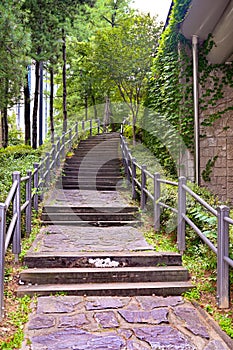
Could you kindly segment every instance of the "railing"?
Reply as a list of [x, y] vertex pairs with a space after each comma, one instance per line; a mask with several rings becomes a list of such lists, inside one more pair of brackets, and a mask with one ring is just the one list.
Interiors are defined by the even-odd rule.
[[[161, 178], [159, 173], [151, 174], [147, 169], [145, 165], [139, 165], [136, 160], [132, 155], [125, 138], [121, 134], [121, 146], [123, 162], [127, 179], [131, 183], [132, 193], [132, 198], [136, 199], [138, 192], [140, 195], [140, 206], [142, 210], [146, 207], [147, 198], [151, 200], [153, 205], [154, 227], [156, 231], [160, 231], [160, 216], [161, 208], [170, 209], [173, 213], [177, 214], [177, 245], [178, 249], [182, 254], [185, 250], [185, 233], [186, 223], [190, 226], [217, 256], [217, 300], [219, 308], [229, 308], [230, 299], [229, 272], [229, 267], [233, 267], [233, 260], [229, 258], [229, 224], [233, 225], [233, 220], [229, 218], [229, 207], [223, 205], [215, 209], [213, 208], [187, 186], [185, 177], [180, 177], [178, 182], [169, 181]], [[213, 244], [188, 216], [186, 212], [187, 194], [191, 196], [196, 202], [200, 204], [212, 215], [217, 218], [217, 247]], [[161, 184], [172, 186], [177, 188], [177, 193], [178, 203], [176, 208], [172, 207], [161, 201]], [[152, 179], [153, 188], [152, 193], [148, 190], [148, 179]], [[138, 179], [137, 170], [140, 174], [140, 180]]]
[[[12, 179], [12, 186], [4, 203], [0, 203], [0, 322], [3, 316], [4, 306], [4, 282], [5, 256], [7, 249], [12, 241], [12, 251], [15, 256], [15, 260], [18, 261], [21, 250], [21, 237], [22, 233], [21, 222], [21, 216], [22, 212], [25, 212], [25, 227], [26, 235], [29, 236], [31, 232], [32, 212], [33, 207], [37, 212], [39, 203], [43, 198], [43, 193], [48, 186], [56, 177], [58, 170], [61, 166], [62, 162], [65, 158], [66, 153], [71, 149], [74, 141], [79, 139], [79, 136], [87, 133], [92, 135], [93, 129], [97, 129], [97, 133], [100, 134], [100, 120], [90, 120], [88, 121], [76, 122], [74, 126], [61, 136], [57, 137], [57, 141], [52, 145], [50, 150], [42, 159], [40, 163], [35, 163], [33, 171], [28, 170], [26, 176], [22, 177], [19, 171], [13, 172]], [[21, 204], [22, 192], [22, 183], [25, 183], [25, 202]], [[10, 222], [7, 226], [7, 217]], [[9, 209], [12, 209], [12, 216]]]

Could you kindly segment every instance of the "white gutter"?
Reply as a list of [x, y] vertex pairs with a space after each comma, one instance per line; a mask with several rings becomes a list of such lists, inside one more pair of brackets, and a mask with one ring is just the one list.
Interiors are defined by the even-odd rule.
[[194, 106], [194, 130], [195, 152], [195, 181], [199, 186], [200, 172], [199, 174], [200, 166], [200, 157], [199, 136], [199, 109], [198, 82], [198, 36], [193, 34], [192, 39], [192, 44], [193, 66], [193, 84]]

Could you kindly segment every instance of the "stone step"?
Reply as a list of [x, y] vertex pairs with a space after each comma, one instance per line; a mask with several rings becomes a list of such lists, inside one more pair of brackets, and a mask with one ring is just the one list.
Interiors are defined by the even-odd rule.
[[82, 186], [69, 184], [65, 184], [61, 187], [64, 189], [71, 190], [71, 189], [82, 190], [86, 190], [109, 191], [116, 191], [116, 190], [120, 191], [124, 191], [125, 189], [124, 187], [120, 186], [105, 185], [106, 184], [100, 185], [80, 185]]
[[90, 267], [89, 259], [99, 259], [104, 260], [109, 259], [118, 262], [120, 266], [131, 267], [144, 266], [182, 266], [182, 257], [179, 253], [167, 252], [144, 251], [130, 252], [120, 252], [116, 251], [102, 252], [56, 252], [35, 252], [29, 251], [24, 258], [24, 263], [27, 267], [31, 268], [38, 267], [42, 268], [63, 267]]
[[165, 282], [189, 281], [189, 275], [187, 270], [181, 266], [167, 266], [165, 267], [109, 267], [75, 268], [36, 268], [23, 270], [20, 274], [20, 279], [21, 283], [34, 285], [38, 284], [71, 284], [94, 283], [123, 283]]
[[44, 214], [45, 213], [72, 213], [70, 212], [77, 213], [101, 213], [99, 212], [108, 213], [119, 213], [117, 214], [124, 213], [138, 213], [138, 207], [129, 206], [123, 207], [87, 207], [81, 206], [83, 207], [69, 206], [50, 206], [46, 205], [43, 209]]
[[87, 157], [84, 159], [79, 158], [77, 159], [66, 159], [64, 166], [76, 165], [81, 165], [79, 164], [85, 165], [89, 165], [89, 164], [93, 166], [95, 165], [95, 166], [99, 165], [100, 166], [113, 166], [117, 167], [122, 165], [121, 160], [117, 159], [111, 159], [110, 161], [108, 158], [106, 162], [103, 157], [98, 159], [95, 157], [91, 158]]
[[100, 284], [96, 283], [88, 284], [69, 284], [35, 285], [31, 285], [19, 286], [17, 292], [17, 296], [20, 297], [27, 295], [34, 296], [32, 295], [43, 296], [54, 294], [63, 293], [67, 295], [96, 296], [138, 296], [142, 295], [169, 296], [177, 296], [182, 294], [186, 292], [194, 287], [190, 282], [148, 282], [142, 283], [110, 283]]
[[79, 221], [88, 221], [101, 222], [108, 221], [106, 222], [113, 221], [118, 221], [122, 222], [128, 221], [126, 222], [132, 221], [139, 218], [139, 215], [135, 213], [117, 213], [111, 212], [113, 213], [103, 212], [95, 213], [91, 212], [75, 213], [71, 211], [70, 212], [60, 213], [55, 212], [55, 213], [49, 212], [51, 213], [42, 213], [42, 217], [41, 217], [44, 222], [54, 221], [58, 222], [59, 221], [72, 221], [70, 222]]
[[63, 174], [69, 176], [77, 176], [78, 172], [79, 172], [80, 175], [78, 176], [97, 176], [104, 177], [106, 174], [106, 177], [115, 177], [113, 176], [121, 177], [122, 175], [122, 173], [120, 169], [103, 169], [102, 167], [98, 169], [96, 168], [91, 168], [83, 167], [82, 165], [81, 169], [77, 167], [71, 167], [63, 168]]
[[107, 177], [101, 176], [102, 177], [96, 176], [88, 177], [83, 175], [82, 173], [78, 173], [78, 174], [70, 176], [71, 175], [66, 175], [62, 177], [62, 181], [64, 182], [77, 183], [77, 182], [84, 183], [101, 183], [103, 182], [107, 184], [109, 183], [113, 183], [115, 184], [124, 178], [121, 176], [115, 177], [117, 176], [110, 176], [112, 177], [106, 176]]
[[95, 175], [110, 176], [115, 175], [120, 176], [122, 175], [121, 168], [117, 168], [114, 166], [97, 166], [92, 164], [89, 166], [88, 166], [85, 164], [80, 166], [80, 163], [79, 165], [65, 166], [64, 166], [63, 170], [63, 174], [75, 174], [77, 175], [78, 173], [83, 176], [86, 174], [89, 175], [89, 174], [93, 176], [93, 174]]
[[94, 140], [88, 139], [90, 140], [81, 141], [78, 146], [77, 149], [79, 148], [98, 147], [108, 146], [110, 148], [115, 147], [113, 146], [118, 147], [120, 144], [119, 138], [114, 138], [116, 139], [98, 139]]
[[48, 220], [44, 220], [42, 223], [45, 225], [49, 225], [54, 224], [52, 225], [77, 226], [77, 227], [86, 226], [103, 227], [127, 226], [136, 227], [141, 225], [142, 224], [141, 221], [137, 220], [131, 221], [109, 221], [105, 220], [99, 221], [94, 221], [96, 220], [91, 221], [85, 220], [87, 221], [82, 220], [78, 221], [79, 220], [70, 221], [72, 220], [63, 220], [65, 221], [59, 220], [54, 220], [50, 221]]
[[76, 180], [69, 181], [64, 178], [63, 180], [62, 178], [62, 185], [67, 186], [77, 186], [81, 188], [81, 189], [84, 187], [91, 186], [95, 188], [101, 186], [113, 186], [111, 187], [117, 186], [118, 188], [118, 185], [122, 186], [122, 179], [112, 180], [106, 180], [93, 179], [88, 181]]
[[70, 175], [71, 174], [66, 175], [66, 174], [62, 176], [63, 182], [66, 181], [74, 182], [79, 181], [84, 181], [88, 183], [93, 182], [99, 182], [106, 181], [107, 183], [110, 182], [115, 182], [115, 183], [123, 179], [123, 177], [121, 176], [104, 176], [100, 176], [96, 174], [96, 176], [92, 176], [85, 174], [85, 175], [81, 173], [82, 174], [78, 173], [74, 174]]

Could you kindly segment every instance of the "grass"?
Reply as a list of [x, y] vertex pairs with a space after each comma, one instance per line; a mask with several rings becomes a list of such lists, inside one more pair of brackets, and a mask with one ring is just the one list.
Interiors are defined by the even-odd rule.
[[31, 235], [22, 239], [22, 249], [19, 262], [15, 262], [14, 255], [8, 250], [5, 263], [4, 300], [5, 311], [3, 320], [0, 323], [0, 349], [9, 350], [20, 349], [24, 336], [24, 324], [28, 321], [28, 317], [31, 311], [31, 302], [36, 298], [31, 299], [28, 295], [21, 298], [17, 297], [16, 293], [18, 286], [19, 275], [21, 270], [25, 268], [21, 263], [24, 256], [34, 240], [40, 228], [40, 223], [35, 213], [32, 220], [33, 226]]

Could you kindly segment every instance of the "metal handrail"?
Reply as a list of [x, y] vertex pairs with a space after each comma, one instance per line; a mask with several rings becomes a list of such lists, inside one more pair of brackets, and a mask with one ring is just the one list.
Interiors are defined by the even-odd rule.
[[[4, 277], [5, 253], [11, 240], [13, 241], [12, 250], [15, 256], [15, 260], [17, 261], [21, 250], [21, 213], [25, 212], [26, 233], [28, 236], [31, 232], [32, 214], [32, 207], [38, 212], [38, 201], [43, 199], [43, 193], [48, 185], [57, 175], [57, 170], [60, 168], [66, 154], [72, 147], [73, 140], [79, 139], [79, 123], [76, 122], [74, 126], [61, 136], [57, 137], [57, 141], [51, 145], [51, 149], [39, 163], [35, 163], [33, 171], [28, 170], [26, 176], [21, 177], [20, 172], [13, 172], [13, 180], [11, 188], [4, 203], [0, 203], [0, 322], [2, 318], [4, 306]], [[92, 135], [94, 127], [99, 134], [100, 130], [100, 122], [98, 119], [93, 121], [91, 120], [82, 122], [82, 133], [88, 133]], [[24, 203], [21, 203], [21, 183], [25, 182], [26, 199]], [[13, 213], [7, 229], [6, 221], [9, 207], [12, 202]], [[84, 127], [88, 122], [88, 126]]]
[[[186, 223], [197, 233], [202, 240], [217, 256], [217, 292], [218, 308], [228, 308], [230, 299], [229, 290], [229, 266], [233, 268], [233, 260], [229, 258], [229, 244], [224, 243], [229, 241], [229, 224], [233, 226], [233, 219], [229, 218], [229, 208], [225, 206], [221, 206], [216, 209], [210, 205], [186, 185], [186, 180], [184, 177], [180, 177], [178, 182], [162, 179], [159, 173], [152, 175], [145, 167], [138, 164], [135, 158], [133, 158], [123, 135], [123, 124], [121, 130], [121, 146], [123, 162], [127, 179], [131, 181], [132, 189], [132, 198], [137, 199], [137, 191], [139, 191], [141, 197], [140, 204], [142, 210], [145, 209], [146, 203], [146, 197], [152, 200], [154, 211], [154, 225], [155, 231], [160, 231], [160, 216], [161, 208], [165, 208], [170, 210], [177, 215], [177, 245], [182, 254], [185, 250], [185, 229]], [[186, 195], [188, 194], [211, 214], [217, 218], [218, 226], [218, 237], [217, 248], [186, 214]], [[163, 184], [178, 187], [177, 195], [178, 199], [178, 207], [174, 208], [161, 201], [161, 184]], [[153, 193], [150, 192], [147, 187], [147, 178], [153, 179]], [[141, 170], [141, 183], [137, 178], [137, 169]], [[131, 166], [128, 161], [129, 157], [131, 160]]]

